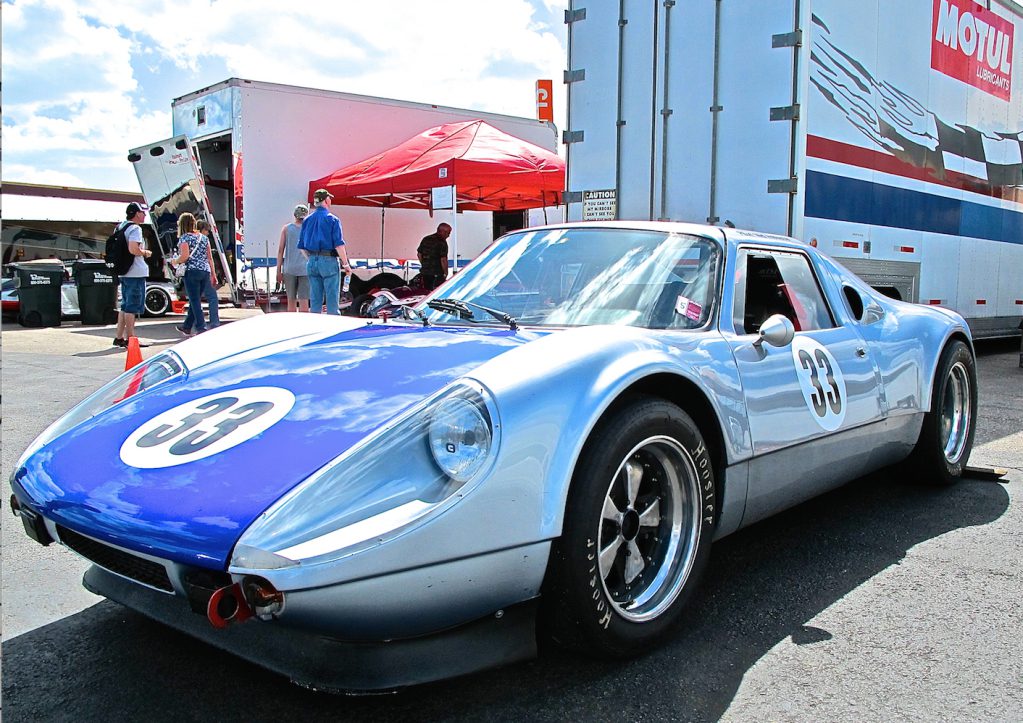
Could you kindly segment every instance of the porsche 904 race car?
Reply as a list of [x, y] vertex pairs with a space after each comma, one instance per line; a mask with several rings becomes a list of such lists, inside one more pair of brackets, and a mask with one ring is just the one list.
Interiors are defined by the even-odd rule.
[[649, 648], [680, 620], [707, 563], [711, 541], [880, 467], [902, 462], [923, 481], [947, 485], [959, 479], [972, 447], [977, 401], [975, 362], [969, 328], [955, 312], [886, 299], [818, 250], [788, 239], [716, 227], [620, 222], [547, 227], [511, 233], [398, 321], [280, 313], [224, 326], [155, 356], [100, 390], [46, 430], [21, 457], [12, 476], [14, 510], [35, 540], [62, 543], [95, 563], [83, 578], [86, 587], [315, 688], [374, 691], [451, 676], [534, 656], [538, 628], [565, 645], [604, 656], [629, 656]]

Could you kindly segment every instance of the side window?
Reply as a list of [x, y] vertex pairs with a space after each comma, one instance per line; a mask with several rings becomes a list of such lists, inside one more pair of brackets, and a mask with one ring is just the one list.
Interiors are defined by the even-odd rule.
[[835, 327], [834, 322], [807, 258], [800, 253], [774, 252], [751, 249], [743, 249], [739, 261], [739, 278], [737, 282], [737, 303], [742, 304], [735, 317], [737, 332], [746, 334], [757, 333], [762, 323], [772, 315], [781, 314], [790, 320], [797, 332]]
[[863, 321], [864, 306], [863, 301], [858, 291], [849, 286], [843, 286], [843, 294], [853, 317], [860, 321]]

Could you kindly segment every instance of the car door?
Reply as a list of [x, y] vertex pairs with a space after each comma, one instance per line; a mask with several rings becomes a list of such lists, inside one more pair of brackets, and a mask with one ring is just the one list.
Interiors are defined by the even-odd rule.
[[[886, 415], [886, 401], [878, 370], [867, 344], [856, 328], [836, 322], [809, 256], [799, 251], [740, 245], [735, 261], [735, 288], [731, 329], [722, 329], [728, 336], [743, 388], [754, 456], [751, 462], [745, 524], [792, 505], [869, 471], [872, 441]], [[796, 331], [791, 343], [781, 347], [755, 343], [761, 324], [776, 313], [790, 319]]]

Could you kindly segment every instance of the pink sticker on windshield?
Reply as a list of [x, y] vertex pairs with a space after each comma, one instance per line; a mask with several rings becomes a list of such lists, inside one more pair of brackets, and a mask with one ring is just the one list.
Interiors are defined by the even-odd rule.
[[676, 313], [684, 316], [694, 321], [699, 321], [702, 316], [702, 306], [686, 297], [680, 295], [677, 299], [675, 309]]

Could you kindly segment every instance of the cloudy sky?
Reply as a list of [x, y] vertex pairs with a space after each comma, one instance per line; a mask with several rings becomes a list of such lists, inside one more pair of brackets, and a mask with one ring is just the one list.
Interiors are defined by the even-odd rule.
[[371, 0], [346, 0], [306, 5], [256, 0], [2, 0], [3, 180], [138, 191], [138, 185], [126, 155], [130, 148], [171, 136], [171, 99], [232, 77], [311, 87], [534, 117], [534, 80], [553, 78], [556, 110], [563, 114], [562, 72], [566, 63], [563, 11], [568, 0], [448, 0], [375, 2]]

